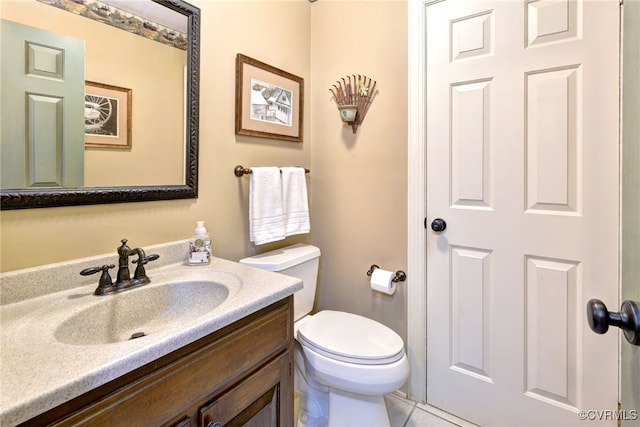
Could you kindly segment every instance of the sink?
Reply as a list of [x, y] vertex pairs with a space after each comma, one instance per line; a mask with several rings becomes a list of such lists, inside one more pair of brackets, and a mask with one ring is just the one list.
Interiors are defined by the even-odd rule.
[[171, 328], [183, 325], [191, 320], [207, 313], [219, 306], [229, 297], [229, 288], [223, 284], [213, 280], [185, 280], [146, 286], [113, 295], [96, 297], [96, 302], [65, 319], [55, 330], [55, 337], [58, 342], [74, 345], [100, 345], [123, 342], [132, 339], [142, 339], [146, 336]]

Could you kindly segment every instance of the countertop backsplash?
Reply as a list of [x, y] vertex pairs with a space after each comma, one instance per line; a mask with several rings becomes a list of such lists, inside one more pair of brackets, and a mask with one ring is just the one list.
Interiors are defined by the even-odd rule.
[[[115, 244], [114, 249], [111, 253], [12, 271], [0, 273], [0, 305], [5, 305], [69, 289], [94, 283], [98, 285], [99, 273], [89, 276], [82, 276], [78, 273], [84, 269], [113, 263], [116, 267], [110, 270], [111, 277], [115, 280], [118, 266], [118, 257]], [[146, 265], [148, 275], [152, 278], [153, 270], [167, 265], [186, 262], [188, 240], [181, 240], [172, 242], [149, 246], [143, 248], [147, 255], [156, 254], [160, 255], [159, 259]], [[130, 264], [131, 275], [135, 268], [135, 264]], [[135, 255], [130, 259], [136, 259]]]

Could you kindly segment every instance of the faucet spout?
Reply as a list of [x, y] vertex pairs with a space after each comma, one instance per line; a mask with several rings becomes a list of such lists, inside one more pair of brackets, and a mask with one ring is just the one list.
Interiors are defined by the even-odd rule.
[[142, 259], [146, 258], [146, 256], [145, 251], [141, 248], [135, 248], [130, 251], [131, 253], [131, 255], [137, 254], [139, 260]]

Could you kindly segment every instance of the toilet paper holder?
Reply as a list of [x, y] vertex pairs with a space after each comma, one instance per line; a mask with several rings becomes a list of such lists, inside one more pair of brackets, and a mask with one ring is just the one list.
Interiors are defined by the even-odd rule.
[[[399, 270], [395, 272], [395, 277], [391, 280], [396, 283], [400, 281], [405, 281], [406, 279], [406, 273], [403, 271]], [[371, 276], [372, 275], [374, 270], [380, 268], [377, 264], [373, 264], [367, 272], [367, 276]]]

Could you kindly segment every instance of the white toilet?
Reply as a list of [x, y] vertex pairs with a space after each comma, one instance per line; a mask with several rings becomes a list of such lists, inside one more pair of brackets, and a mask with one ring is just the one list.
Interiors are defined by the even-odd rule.
[[397, 389], [405, 383], [409, 373], [409, 365], [402, 338], [391, 329], [369, 318], [345, 312], [326, 310], [309, 316], [314, 304], [320, 251], [316, 246], [297, 244], [240, 260], [243, 264], [300, 278], [305, 287], [294, 295], [294, 332], [296, 340], [296, 376], [294, 380], [296, 396], [300, 398], [300, 414], [297, 421], [298, 426], [318, 426], [327, 425], [331, 427], [390, 426], [383, 395]]

